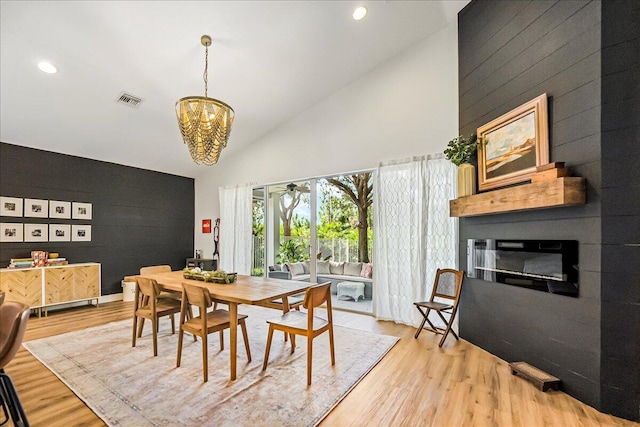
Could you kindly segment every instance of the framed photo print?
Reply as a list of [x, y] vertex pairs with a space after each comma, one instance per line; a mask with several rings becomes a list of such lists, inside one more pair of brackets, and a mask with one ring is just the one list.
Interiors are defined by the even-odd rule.
[[71, 202], [59, 201], [55, 201], [51, 200], [49, 203], [49, 218], [71, 219]]
[[72, 241], [91, 241], [91, 225], [72, 225]]
[[21, 217], [23, 216], [23, 212], [22, 199], [20, 198], [8, 197], [0, 196], [0, 216]]
[[71, 241], [71, 226], [68, 224], [49, 224], [49, 242], [66, 242]]
[[24, 217], [48, 218], [48, 200], [32, 199], [24, 199]]
[[92, 203], [88, 203], [72, 202], [72, 219], [76, 219], [91, 220], [92, 218]]
[[0, 242], [23, 242], [23, 223], [0, 223]]
[[536, 172], [536, 167], [549, 163], [548, 117], [547, 106], [547, 94], [545, 93], [490, 122], [478, 128], [477, 135], [480, 142], [478, 146], [478, 182], [480, 191], [492, 189], [526, 181]]
[[48, 242], [48, 231], [49, 227], [48, 224], [24, 224], [24, 242]]

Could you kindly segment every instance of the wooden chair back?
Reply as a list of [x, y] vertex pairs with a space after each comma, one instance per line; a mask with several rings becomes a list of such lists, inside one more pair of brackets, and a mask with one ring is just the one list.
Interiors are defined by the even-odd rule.
[[0, 308], [0, 369], [2, 369], [12, 360], [19, 349], [22, 343], [26, 329], [28, 320], [30, 313], [30, 308], [25, 304], [17, 302], [5, 301]]
[[148, 266], [140, 268], [140, 275], [144, 275], [160, 273], [171, 272], [171, 266], [167, 265], [158, 265], [156, 266]]
[[187, 304], [192, 305], [199, 307], [201, 315], [213, 304], [210, 294], [207, 288], [199, 286], [183, 283], [183, 299]]
[[321, 305], [326, 302], [330, 307], [331, 301], [330, 288], [331, 282], [326, 282], [328, 283], [314, 285], [307, 289], [304, 299], [303, 303], [303, 307], [308, 310], [310, 310]]
[[160, 293], [160, 289], [158, 284], [156, 280], [141, 277], [137, 277], [136, 280], [139, 288], [140, 294], [144, 297], [149, 297], [150, 302], [155, 301]]
[[442, 298], [452, 300], [455, 308], [458, 303], [462, 286], [464, 272], [453, 269], [438, 269], [436, 275], [432, 292], [431, 301], [433, 301], [437, 298]]

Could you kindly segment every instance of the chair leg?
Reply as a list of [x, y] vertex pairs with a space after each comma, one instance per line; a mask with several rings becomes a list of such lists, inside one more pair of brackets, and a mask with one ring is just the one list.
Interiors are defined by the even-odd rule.
[[141, 317], [138, 326], [138, 332], [137, 336], [139, 339], [142, 335], [143, 328], [144, 326], [145, 318], [143, 317]]
[[[438, 312], [438, 314], [446, 326], [447, 325], [450, 323], [452, 324], [454, 315], [453, 313], [446, 313], [451, 315], [450, 316], [449, 320], [445, 319], [441, 312]], [[455, 340], [459, 340], [459, 338], [458, 336], [452, 328], [450, 331], [450, 333], [457, 339]]]
[[132, 347], [136, 347], [137, 329], [138, 317], [134, 312], [133, 325]]
[[202, 345], [203, 367], [203, 375], [204, 379], [203, 380], [204, 382], [208, 382], [208, 340], [207, 335], [205, 330], [202, 336]]
[[426, 320], [427, 322], [427, 317], [429, 313], [429, 309], [425, 314], [419, 306], [416, 306], [416, 307], [423, 317], [423, 319], [415, 334], [414, 338], [417, 339], [419, 335], [424, 327]]
[[[451, 331], [451, 327], [453, 322], [454, 314], [455, 316], [455, 311], [453, 311], [451, 317], [447, 323], [446, 322], [447, 326], [443, 334], [443, 336], [441, 340], [440, 339], [439, 347], [443, 347], [442, 346], [446, 338], [448, 333]], [[455, 338], [458, 339], [457, 335], [455, 333], [453, 334], [457, 337]]]
[[270, 324], [269, 327], [268, 337], [266, 345], [264, 361], [263, 362], [263, 366], [262, 371], [266, 370], [270, 351], [271, 343], [273, 335], [274, 330], [273, 325]]
[[159, 324], [157, 317], [155, 317], [151, 319], [152, 325], [152, 331], [153, 345], [154, 357], [157, 356], [158, 352], [157, 345], [157, 338], [158, 332], [157, 334], [158, 322]]
[[329, 340], [330, 344], [331, 362], [332, 366], [335, 365], [335, 359], [334, 342], [334, 338], [332, 325], [330, 325], [329, 330]]
[[183, 342], [184, 331], [181, 326], [180, 329], [178, 333], [178, 345], [177, 352], [176, 367], [180, 367], [181, 361], [182, 350]]
[[291, 340], [291, 353], [292, 355], [295, 351], [296, 344], [295, 343], [295, 334], [291, 333], [290, 335], [289, 333]]
[[171, 319], [172, 335], [175, 334], [175, 313], [170, 315]]
[[307, 385], [311, 385], [312, 369], [312, 363], [313, 341], [313, 336], [308, 335], [307, 338]]
[[220, 330], [219, 333], [220, 351], [223, 351], [224, 349], [224, 337], [223, 330]]
[[17, 427], [29, 427], [29, 423], [12, 380], [4, 371], [4, 369], [0, 369], [0, 392], [3, 400], [6, 404], [14, 424]]
[[240, 325], [242, 330], [243, 338], [248, 360], [248, 362], [251, 362], [251, 353], [249, 343], [247, 330], [245, 321], [246, 320], [242, 319], [240, 321]]

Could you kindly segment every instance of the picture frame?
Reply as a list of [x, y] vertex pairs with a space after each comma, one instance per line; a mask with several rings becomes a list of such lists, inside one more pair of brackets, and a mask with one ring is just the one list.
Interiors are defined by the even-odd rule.
[[91, 225], [77, 225], [73, 224], [72, 227], [72, 241], [76, 241], [80, 242], [82, 241], [86, 242], [87, 241], [91, 241]]
[[30, 199], [24, 198], [24, 216], [27, 217], [43, 218], [47, 218], [49, 211], [48, 200], [36, 199]]
[[92, 203], [72, 202], [72, 219], [92, 220]]
[[49, 218], [67, 219], [71, 219], [71, 202], [61, 201], [57, 201], [51, 200], [49, 203]]
[[0, 216], [17, 217], [23, 217], [23, 199], [21, 198], [10, 197], [0, 196]]
[[4, 243], [11, 242], [23, 242], [23, 223], [0, 223], [0, 242]]
[[49, 242], [67, 242], [71, 241], [71, 226], [68, 224], [49, 224]]
[[497, 188], [530, 180], [537, 167], [549, 163], [548, 113], [547, 104], [547, 94], [545, 93], [478, 128], [477, 133], [479, 142], [478, 147], [478, 183], [480, 191]]
[[24, 224], [24, 242], [48, 242], [48, 232], [49, 228], [48, 224]]

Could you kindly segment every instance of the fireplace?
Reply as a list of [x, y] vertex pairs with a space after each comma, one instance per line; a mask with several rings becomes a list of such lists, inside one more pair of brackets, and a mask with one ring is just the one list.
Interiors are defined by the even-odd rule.
[[578, 297], [578, 242], [574, 240], [508, 240], [486, 239], [468, 239], [467, 254], [467, 277], [493, 282], [497, 282], [555, 294]]

